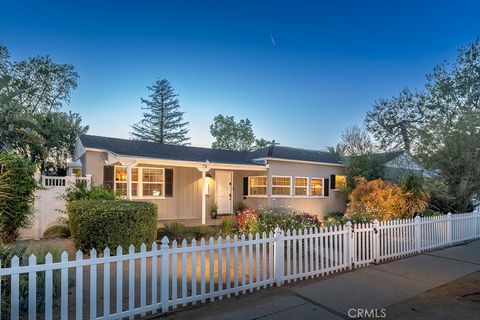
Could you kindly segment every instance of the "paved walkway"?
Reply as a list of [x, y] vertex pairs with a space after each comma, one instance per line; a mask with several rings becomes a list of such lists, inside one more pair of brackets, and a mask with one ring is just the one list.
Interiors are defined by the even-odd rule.
[[456, 313], [456, 319], [473, 319], [480, 313], [480, 299], [476, 299], [480, 289], [479, 276], [475, 276], [480, 270], [480, 240], [469, 243], [411, 257], [340, 274], [287, 284], [279, 288], [272, 288], [254, 293], [196, 306], [188, 310], [178, 311], [169, 315], [168, 319], [276, 319], [349, 319], [349, 310], [351, 316], [358, 315], [358, 311], [350, 309], [377, 309], [377, 315], [382, 316], [382, 309], [386, 308], [386, 319], [395, 319], [404, 314], [409, 319], [419, 315], [415, 307], [416, 301], [429, 301], [431, 314], [425, 313], [418, 318], [431, 318], [436, 319], [443, 314], [442, 307], [447, 313], [456, 302], [451, 299], [445, 304], [441, 299], [437, 301], [432, 298], [438, 296], [437, 291], [450, 292], [441, 286], [463, 288], [462, 296], [469, 307], [460, 308]]

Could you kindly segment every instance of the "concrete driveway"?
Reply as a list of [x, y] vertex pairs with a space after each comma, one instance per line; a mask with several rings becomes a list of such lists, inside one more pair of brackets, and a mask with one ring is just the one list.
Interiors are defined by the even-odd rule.
[[[283, 285], [281, 288], [274, 288], [196, 306], [190, 309], [173, 313], [168, 316], [169, 319], [276, 319], [336, 319], [365, 318], [410, 319], [415, 317], [437, 319], [443, 314], [448, 315], [456, 305], [452, 295], [458, 294], [465, 298], [455, 311], [456, 319], [477, 319], [480, 311], [480, 275], [480, 240], [469, 243], [368, 267], [350, 272]], [[451, 288], [458, 288], [456, 293]], [[462, 292], [457, 291], [462, 288]]]

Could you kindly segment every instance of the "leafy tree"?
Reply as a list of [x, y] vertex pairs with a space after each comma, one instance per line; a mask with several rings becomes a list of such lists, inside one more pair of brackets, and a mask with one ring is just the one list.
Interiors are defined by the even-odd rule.
[[215, 140], [212, 144], [212, 148], [219, 149], [241, 151], [252, 151], [255, 140], [251, 122], [249, 119], [241, 119], [237, 123], [233, 116], [227, 116], [219, 115], [214, 118], [214, 123], [210, 127], [210, 131]]
[[88, 126], [82, 126], [81, 122], [82, 120], [79, 114], [70, 112], [63, 112], [57, 111], [44, 114], [38, 114], [35, 118], [40, 125], [38, 131], [40, 135], [49, 138], [41, 145], [33, 145], [30, 149], [30, 153], [33, 160], [39, 164], [41, 171], [50, 170], [58, 171], [67, 167], [72, 155], [74, 151], [77, 136], [88, 132]]
[[342, 131], [341, 140], [335, 147], [326, 147], [329, 151], [338, 155], [344, 157], [345, 167], [345, 173], [347, 177], [348, 192], [356, 187], [358, 177], [363, 177], [368, 180], [383, 178], [383, 169], [380, 157], [377, 155], [378, 149], [369, 134], [364, 128], [354, 125]]
[[341, 156], [357, 156], [375, 153], [378, 150], [371, 138], [368, 132], [363, 128], [356, 125], [348, 127], [342, 132], [341, 141], [334, 147], [326, 147], [331, 152], [337, 154]]
[[31, 207], [34, 199], [33, 194], [36, 187], [36, 183], [34, 177], [35, 167], [25, 159], [12, 153], [0, 152], [0, 169], [1, 179], [0, 184], [3, 184], [8, 196], [8, 201], [0, 201], [0, 228], [2, 240], [6, 242], [11, 242], [15, 240], [17, 236], [19, 228], [28, 226], [32, 213]]
[[12, 150], [19, 146], [30, 144], [34, 144], [41, 145], [44, 141], [36, 130], [38, 125], [34, 118], [24, 113], [22, 107], [15, 98], [19, 94], [17, 90], [12, 90], [8, 87], [11, 81], [11, 77], [7, 76], [0, 76], [0, 151]]
[[416, 92], [411, 92], [407, 87], [399, 93], [398, 97], [393, 97], [390, 99], [381, 99], [375, 102], [372, 110], [367, 113], [366, 122], [368, 129], [380, 143], [383, 149], [411, 151], [416, 136], [419, 128], [425, 123], [428, 110], [425, 103], [425, 97], [422, 93]]
[[277, 145], [280, 143], [278, 143], [274, 140], [267, 140], [263, 138], [259, 138], [261, 139], [255, 139], [255, 143], [253, 149], [258, 150], [256, 149], [261, 149], [267, 147], [269, 147], [273, 145]]
[[[72, 65], [55, 63], [49, 56], [39, 56], [25, 60], [11, 61], [8, 49], [0, 44], [0, 78], [10, 79], [0, 87], [1, 96], [6, 98], [10, 106], [7, 110], [2, 107], [3, 112], [8, 113], [7, 119], [15, 119], [16, 124], [9, 124], [9, 128], [18, 128], [7, 132], [9, 139], [4, 141], [7, 148], [19, 152], [36, 164], [43, 170], [47, 162], [68, 157], [66, 150], [73, 152], [75, 141], [74, 134], [87, 132], [88, 127], [81, 125], [81, 119], [78, 114], [61, 112], [61, 108], [70, 102], [71, 92], [77, 87], [78, 75]], [[65, 167], [67, 160], [55, 164], [54, 168]]]
[[183, 121], [184, 112], [179, 111], [180, 107], [178, 97], [168, 80], [164, 79], [158, 80], [152, 86], [146, 87], [153, 92], [149, 95], [150, 100], [141, 98], [141, 102], [147, 106], [141, 108], [144, 110], [143, 119], [138, 123], [133, 125], [131, 135], [133, 139], [169, 144], [182, 145], [189, 145], [188, 131], [187, 127], [188, 123]]

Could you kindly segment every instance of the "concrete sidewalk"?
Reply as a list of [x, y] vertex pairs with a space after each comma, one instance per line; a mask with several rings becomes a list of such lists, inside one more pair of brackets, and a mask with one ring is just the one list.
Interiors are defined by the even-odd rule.
[[[339, 274], [286, 284], [279, 288], [272, 288], [246, 295], [229, 298], [170, 314], [168, 319], [260, 319], [349, 319], [349, 309], [381, 309], [394, 305], [465, 276], [480, 271], [480, 240], [448, 248], [365, 268]], [[350, 315], [355, 315], [356, 311], [350, 311]], [[460, 314], [457, 319], [462, 319]]]

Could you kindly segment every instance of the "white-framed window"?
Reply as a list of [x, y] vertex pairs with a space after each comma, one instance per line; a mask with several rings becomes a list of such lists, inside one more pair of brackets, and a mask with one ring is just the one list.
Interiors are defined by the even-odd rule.
[[323, 187], [324, 179], [322, 178], [318, 178], [314, 177], [316, 178], [311, 178], [310, 183], [310, 195], [313, 196], [323, 196]]
[[[145, 197], [163, 197], [165, 193], [164, 191], [165, 187], [164, 180], [165, 173], [163, 168], [134, 167], [131, 172], [132, 184], [131, 182], [132, 190], [132, 196], [140, 198]], [[115, 177], [114, 190], [123, 195], [127, 195], [127, 167], [115, 166]]]
[[288, 176], [272, 176], [272, 196], [291, 196], [292, 177]]
[[335, 189], [341, 189], [346, 188], [347, 184], [347, 179], [345, 175], [335, 175]]
[[294, 184], [294, 195], [297, 196], [308, 196], [308, 178], [306, 177], [295, 177]]
[[267, 194], [267, 176], [251, 176], [247, 179], [249, 179], [249, 185], [248, 183], [249, 189], [249, 196], [266, 196]]
[[[115, 181], [114, 190], [118, 192], [122, 195], [126, 195], [127, 193], [127, 168], [125, 167], [115, 166]], [[131, 172], [132, 182], [132, 196], [138, 196], [138, 168], [132, 168], [132, 174]]]
[[164, 168], [142, 168], [142, 197], [164, 197]]

